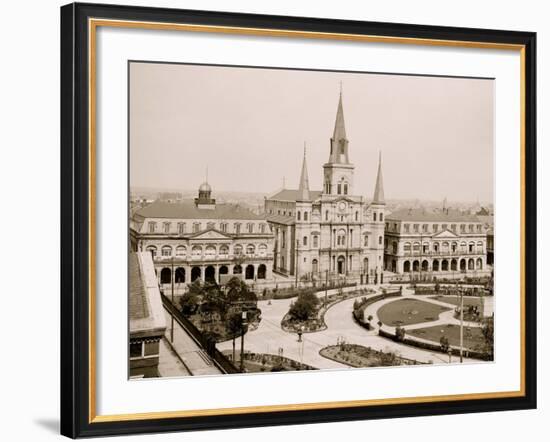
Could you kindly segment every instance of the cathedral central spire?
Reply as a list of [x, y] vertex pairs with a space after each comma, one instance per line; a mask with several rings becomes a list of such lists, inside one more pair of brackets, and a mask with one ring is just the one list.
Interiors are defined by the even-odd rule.
[[304, 201], [308, 201], [310, 198], [309, 183], [307, 167], [306, 154], [306, 144], [304, 141], [304, 151], [303, 162], [302, 166], [299, 186], [298, 191], [298, 196], [299, 200]]
[[329, 163], [345, 164], [349, 164], [348, 149], [348, 142], [346, 132], [343, 105], [342, 90], [342, 86], [340, 83], [340, 91], [333, 135], [331, 139], [331, 145]]

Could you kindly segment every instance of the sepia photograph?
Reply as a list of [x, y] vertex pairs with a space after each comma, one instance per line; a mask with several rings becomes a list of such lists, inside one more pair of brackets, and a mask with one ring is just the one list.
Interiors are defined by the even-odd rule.
[[129, 340], [128, 375], [130, 379], [395, 367], [407, 371], [412, 366], [492, 363], [495, 359], [494, 226], [495, 79], [487, 78], [416, 75], [387, 72], [354, 72], [136, 61], [128, 61], [129, 206], [128, 211], [128, 319]]

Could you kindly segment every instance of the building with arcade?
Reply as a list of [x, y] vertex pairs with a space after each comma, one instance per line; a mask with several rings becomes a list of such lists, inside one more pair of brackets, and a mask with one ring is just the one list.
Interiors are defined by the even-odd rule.
[[166, 293], [170, 293], [173, 284], [175, 293], [182, 293], [187, 284], [197, 279], [222, 283], [232, 275], [238, 276], [247, 282], [261, 286], [269, 283], [272, 278], [273, 256], [273, 235], [265, 218], [237, 204], [217, 204], [212, 195], [212, 187], [205, 181], [198, 189], [198, 198], [173, 202], [157, 201], [135, 211], [130, 220], [130, 248], [135, 251], [146, 251], [152, 254], [155, 269], [160, 287]]
[[385, 252], [384, 265], [386, 270], [403, 275], [414, 275], [418, 276], [427, 275], [438, 277], [462, 278], [466, 275], [473, 276], [480, 276], [490, 274], [490, 270], [487, 265], [487, 228], [477, 216], [463, 213], [456, 210], [446, 209], [439, 211], [432, 211], [420, 208], [398, 210], [387, 216], [385, 234]]

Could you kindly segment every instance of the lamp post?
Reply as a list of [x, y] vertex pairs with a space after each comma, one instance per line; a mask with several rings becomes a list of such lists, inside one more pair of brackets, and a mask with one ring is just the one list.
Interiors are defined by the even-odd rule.
[[241, 320], [242, 318], [241, 325], [241, 332], [242, 330], [241, 338], [241, 345], [240, 364], [240, 371], [244, 373], [244, 338], [245, 330], [247, 315], [246, 311], [243, 310]]
[[305, 326], [303, 325], [298, 329], [297, 333], [298, 335], [298, 339], [297, 341], [299, 345], [298, 350], [299, 351], [300, 363], [301, 365], [303, 362], [303, 353], [304, 341], [302, 338], [303, 332], [304, 334]]

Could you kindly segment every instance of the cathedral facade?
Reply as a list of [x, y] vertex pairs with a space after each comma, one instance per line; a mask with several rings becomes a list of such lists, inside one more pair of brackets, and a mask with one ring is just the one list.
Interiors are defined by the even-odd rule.
[[328, 160], [323, 166], [323, 190], [310, 190], [305, 149], [298, 190], [284, 188], [265, 200], [265, 213], [274, 235], [274, 271], [288, 276], [292, 275], [298, 281], [325, 281], [345, 278], [350, 281], [375, 283], [380, 281], [384, 266], [384, 242], [385, 208], [381, 159], [379, 158], [378, 171], [372, 200], [367, 200], [354, 185], [355, 165], [350, 161], [349, 142], [346, 133], [342, 97], [340, 93], [333, 136], [330, 140], [330, 149]]

